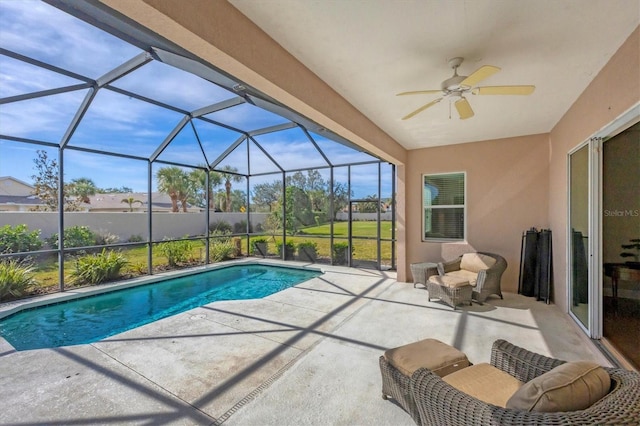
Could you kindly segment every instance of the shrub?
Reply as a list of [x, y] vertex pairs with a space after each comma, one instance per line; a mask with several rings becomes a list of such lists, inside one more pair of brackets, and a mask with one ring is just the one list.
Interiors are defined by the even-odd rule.
[[143, 275], [147, 274], [148, 270], [147, 263], [145, 262], [137, 262], [129, 265], [129, 270], [135, 274], [139, 275]]
[[[348, 262], [348, 250], [349, 244], [346, 242], [335, 242], [332, 247], [332, 256], [333, 264], [342, 265], [346, 265]], [[352, 246], [352, 254], [355, 252]]]
[[[234, 224], [233, 227], [234, 233], [238, 234], [241, 233], [246, 233], [247, 231], [247, 221], [245, 220], [241, 220], [241, 221]], [[249, 226], [249, 231], [247, 232], [252, 233], [253, 231], [253, 227], [250, 223]]]
[[0, 301], [7, 300], [11, 298], [18, 298], [27, 294], [29, 288], [37, 284], [37, 282], [34, 277], [33, 268], [29, 262], [12, 259], [0, 261]]
[[128, 238], [127, 242], [143, 242], [144, 240], [142, 236], [137, 234], [136, 235], [132, 235]]
[[250, 254], [256, 254], [265, 256], [267, 254], [268, 246], [268, 241], [267, 237], [256, 237], [251, 240], [250, 249]]
[[218, 221], [210, 224], [209, 229], [210, 232], [213, 233], [220, 235], [230, 234], [233, 233], [233, 229], [234, 229], [231, 224], [225, 221]]
[[312, 262], [316, 262], [317, 258], [317, 242], [305, 240], [297, 244], [298, 252], [298, 256], [300, 260]]
[[[73, 227], [66, 228], [64, 232], [64, 248], [83, 247], [95, 245], [96, 241], [96, 236], [90, 228], [86, 226], [71, 226]], [[46, 240], [49, 245], [54, 248], [58, 248], [58, 241], [59, 237], [58, 233], [54, 233], [51, 237]]]
[[[215, 230], [210, 232], [210, 237], [212, 237], [222, 241], [228, 241], [231, 237], [231, 233], [226, 231], [221, 231]], [[204, 239], [203, 242], [204, 244]]]
[[83, 283], [96, 284], [113, 280], [120, 276], [120, 270], [128, 263], [126, 259], [121, 253], [111, 250], [103, 249], [101, 253], [82, 256], [76, 260], [75, 267], [71, 274], [74, 284], [79, 284]]
[[297, 244], [298, 249], [305, 248], [307, 248], [312, 249], [317, 251], [317, 243], [314, 241], [305, 240]]
[[40, 230], [29, 231], [27, 225], [21, 224], [14, 227], [7, 225], [0, 227], [0, 253], [15, 253], [39, 250], [42, 246], [42, 242], [39, 237], [40, 235]]
[[210, 262], [219, 262], [233, 258], [235, 256], [236, 250], [235, 244], [232, 241], [229, 240], [225, 241], [212, 241], [210, 244]]
[[106, 230], [101, 229], [94, 234], [95, 238], [95, 245], [108, 245], [116, 243], [120, 240], [119, 236], [112, 233]]
[[[292, 241], [288, 241], [284, 244], [285, 248], [285, 259], [292, 259], [294, 256], [295, 249], [295, 245]], [[283, 243], [280, 241], [276, 243], [277, 250], [278, 252], [278, 256], [282, 257], [282, 255]]]
[[169, 266], [174, 267], [181, 263], [186, 263], [192, 260], [193, 242], [188, 240], [181, 241], [169, 241], [158, 244], [157, 249], [158, 247], [159, 252], [167, 258]]

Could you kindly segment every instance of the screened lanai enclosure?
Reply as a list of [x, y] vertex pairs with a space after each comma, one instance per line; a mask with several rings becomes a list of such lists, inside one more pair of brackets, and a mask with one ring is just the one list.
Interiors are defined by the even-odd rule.
[[252, 256], [382, 269], [395, 268], [394, 201], [396, 167], [377, 158], [359, 147], [271, 99], [140, 26], [121, 19], [99, 2], [55, 1], [0, 1], [0, 276], [23, 284], [22, 295], [51, 291]]

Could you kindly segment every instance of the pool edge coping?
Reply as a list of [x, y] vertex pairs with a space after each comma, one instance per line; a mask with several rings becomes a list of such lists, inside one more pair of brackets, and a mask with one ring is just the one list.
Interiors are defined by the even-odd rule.
[[314, 264], [302, 265], [290, 264], [290, 261], [285, 264], [267, 260], [249, 258], [245, 259], [222, 262], [185, 269], [169, 271], [106, 284], [99, 284], [37, 296], [30, 298], [5, 302], [0, 305], [0, 320], [21, 311], [46, 305], [59, 303], [113, 291], [125, 289], [156, 282], [198, 274], [212, 270], [225, 268], [237, 265], [248, 265], [252, 264], [283, 267], [293, 269], [314, 270], [322, 273], [326, 271], [319, 265]]
[[[320, 265], [314, 264], [303, 265], [280, 261], [255, 258], [233, 260], [179, 270], [167, 271], [156, 274], [139, 277], [112, 283], [91, 285], [79, 288], [37, 296], [30, 298], [11, 301], [0, 304], [0, 320], [25, 310], [97, 295], [104, 293], [136, 287], [175, 278], [179, 278], [234, 266], [245, 265], [261, 265], [303, 270], [311, 270], [323, 273], [327, 272]], [[19, 351], [0, 334], [0, 357]]]

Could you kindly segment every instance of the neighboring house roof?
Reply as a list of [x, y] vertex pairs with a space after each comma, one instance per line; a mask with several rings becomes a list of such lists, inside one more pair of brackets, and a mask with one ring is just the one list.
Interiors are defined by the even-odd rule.
[[0, 195], [7, 196], [28, 196], [32, 194], [35, 188], [31, 185], [25, 182], [11, 176], [0, 176]]
[[[148, 206], [148, 197], [146, 192], [136, 192], [132, 193], [102, 193], [89, 196], [90, 204], [83, 204], [83, 207], [88, 208], [89, 211], [127, 211], [129, 208], [129, 204], [122, 201], [131, 198], [139, 201], [143, 203], [136, 202], [132, 204], [132, 208], [137, 211], [142, 210], [146, 210]], [[161, 210], [171, 211], [172, 207], [171, 199], [166, 193], [154, 192], [151, 194], [152, 208], [155, 211], [163, 211]]]
[[0, 195], [0, 204], [20, 204], [39, 205], [43, 204], [41, 200], [37, 197], [33, 195], [24, 196], [8, 195]]
[[22, 196], [16, 195], [0, 195], [0, 211], [29, 211], [33, 209], [38, 206], [44, 206], [44, 203], [37, 197], [33, 195]]
[[[33, 194], [34, 187], [18, 179], [8, 176], [0, 177], [0, 211], [26, 211], [36, 206], [44, 205], [41, 199]], [[146, 192], [135, 192], [133, 193], [100, 193], [95, 195], [89, 196], [90, 203], [82, 203], [79, 209], [87, 211], [129, 211], [129, 204], [121, 201], [130, 198], [141, 201], [132, 204], [133, 211], [143, 211], [148, 209], [148, 197]], [[151, 194], [152, 210], [157, 211], [172, 211], [172, 206], [171, 199], [167, 194], [159, 192], [154, 192]], [[194, 210], [190, 204], [188, 207], [190, 211]]]

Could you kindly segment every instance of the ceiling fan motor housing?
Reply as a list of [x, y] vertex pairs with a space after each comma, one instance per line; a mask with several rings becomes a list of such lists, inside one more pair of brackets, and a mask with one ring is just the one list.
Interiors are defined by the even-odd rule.
[[447, 93], [461, 90], [462, 88], [459, 84], [467, 78], [467, 76], [454, 75], [454, 76], [446, 80], [441, 83], [441, 89]]

